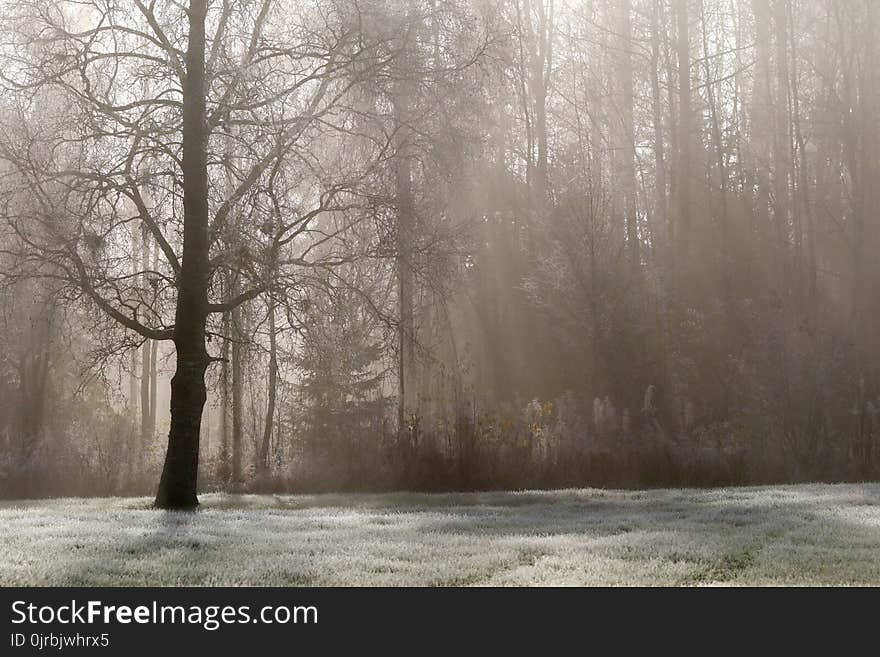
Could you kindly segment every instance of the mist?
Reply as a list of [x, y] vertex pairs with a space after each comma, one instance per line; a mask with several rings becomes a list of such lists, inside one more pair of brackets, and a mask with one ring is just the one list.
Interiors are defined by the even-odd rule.
[[880, 70], [877, 66], [880, 6], [869, 0], [191, 0], [189, 4], [58, 0], [1, 0], [0, 25], [0, 496], [153, 495], [159, 508], [193, 508], [201, 492], [444, 491], [585, 487], [639, 488], [865, 480], [880, 476]]

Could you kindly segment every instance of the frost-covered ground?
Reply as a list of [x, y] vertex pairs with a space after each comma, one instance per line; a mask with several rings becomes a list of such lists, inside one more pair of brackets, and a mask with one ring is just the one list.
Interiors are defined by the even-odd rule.
[[504, 493], [281, 496], [203, 495], [201, 512], [192, 514], [150, 510], [148, 499], [72, 499], [0, 503], [0, 585], [507, 585], [880, 584], [880, 484], [860, 484], [689, 490], [628, 491], [578, 490]]

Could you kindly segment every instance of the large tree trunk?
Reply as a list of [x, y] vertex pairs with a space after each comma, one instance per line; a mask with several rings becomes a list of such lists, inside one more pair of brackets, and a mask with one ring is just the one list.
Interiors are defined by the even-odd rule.
[[207, 127], [205, 103], [205, 32], [206, 0], [191, 0], [188, 14], [189, 36], [186, 57], [186, 74], [183, 86], [183, 161], [184, 241], [173, 339], [177, 353], [176, 371], [171, 383], [171, 425], [166, 456], [155, 504], [162, 509], [192, 509], [197, 507], [198, 460], [201, 417], [206, 398], [205, 374], [209, 360], [206, 348], [205, 330], [208, 307], [209, 249], [208, 232]]

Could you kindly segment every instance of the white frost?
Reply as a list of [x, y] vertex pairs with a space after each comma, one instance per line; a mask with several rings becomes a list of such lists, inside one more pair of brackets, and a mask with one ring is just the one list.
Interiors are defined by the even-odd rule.
[[203, 495], [200, 513], [156, 512], [144, 498], [38, 500], [0, 503], [0, 585], [676, 585], [707, 584], [802, 585], [813, 584], [880, 584], [880, 484], [856, 484], [690, 490], [625, 491], [583, 490], [490, 493], [275, 496]]

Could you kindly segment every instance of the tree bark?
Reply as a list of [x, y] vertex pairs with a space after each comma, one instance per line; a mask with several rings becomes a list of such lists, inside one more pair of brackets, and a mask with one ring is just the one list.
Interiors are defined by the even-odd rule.
[[201, 419], [206, 397], [205, 373], [209, 362], [206, 346], [205, 328], [208, 311], [208, 287], [209, 269], [207, 149], [208, 129], [206, 118], [205, 59], [205, 22], [208, 0], [191, 0], [188, 14], [189, 36], [186, 54], [186, 74], [183, 83], [183, 187], [184, 221], [183, 250], [173, 338], [177, 354], [176, 371], [171, 382], [171, 425], [165, 461], [155, 503], [157, 507], [165, 509], [193, 509], [197, 507], [198, 463]]

